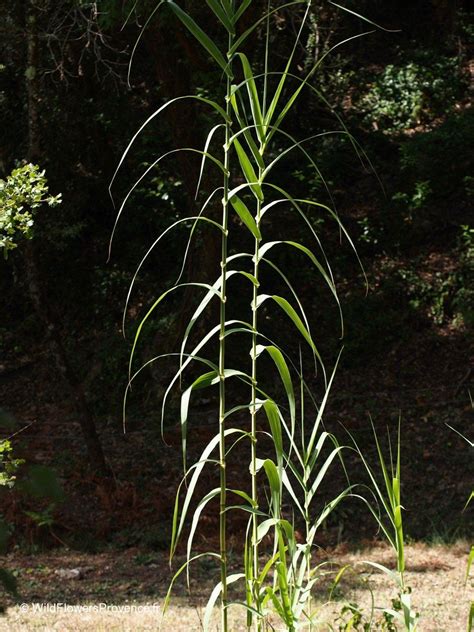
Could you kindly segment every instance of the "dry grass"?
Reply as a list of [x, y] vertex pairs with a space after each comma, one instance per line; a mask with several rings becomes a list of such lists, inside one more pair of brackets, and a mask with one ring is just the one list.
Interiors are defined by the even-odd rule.
[[[114, 632], [158, 630], [161, 616], [160, 609], [168, 576], [165, 554], [143, 554], [136, 550], [95, 555], [77, 554], [59, 552], [34, 556], [8, 556], [8, 566], [19, 571], [25, 607], [18, 605], [9, 607], [6, 617], [0, 620], [0, 630], [10, 632], [36, 630], [70, 632], [101, 631]], [[451, 546], [428, 546], [424, 544], [414, 544], [407, 547], [407, 583], [412, 587], [414, 607], [422, 614], [420, 632], [465, 632], [467, 625], [467, 615], [470, 601], [474, 598], [472, 586], [464, 587], [464, 577], [468, 547], [464, 541]], [[383, 574], [369, 571], [362, 563], [366, 558], [392, 567], [393, 556], [387, 546], [377, 545], [356, 552], [342, 547], [331, 553], [330, 558], [336, 568], [343, 564], [351, 564], [358, 573], [348, 573], [343, 581], [335, 603], [322, 607], [319, 613], [319, 630], [329, 630], [328, 621], [334, 621], [346, 600], [356, 602], [368, 613], [372, 589], [376, 606], [389, 606], [396, 595], [396, 589]], [[194, 571], [191, 597], [187, 596], [182, 585], [177, 588], [177, 594], [164, 620], [162, 630], [173, 632], [197, 632], [202, 629], [201, 623], [206, 597], [211, 587], [211, 571], [201, 568]], [[33, 604], [53, 604], [62, 602], [72, 606], [94, 606], [97, 611], [68, 612], [63, 609], [34, 611]], [[84, 574], [82, 580], [63, 580], [56, 574], [57, 568], [82, 568]], [[236, 632], [245, 631], [243, 611], [235, 607], [231, 616], [231, 631]], [[326, 599], [322, 590], [315, 598], [321, 603]], [[115, 611], [109, 606], [119, 606], [122, 611]], [[213, 629], [218, 630], [217, 616]], [[105, 603], [111, 609], [102, 611]]]
[[[407, 546], [406, 551], [407, 565], [406, 584], [412, 588], [412, 600], [415, 611], [422, 615], [420, 622], [420, 632], [464, 632], [467, 628], [467, 619], [470, 603], [474, 598], [472, 585], [464, 586], [467, 554], [470, 548], [464, 541], [452, 546], [428, 546], [421, 543]], [[355, 580], [344, 585], [344, 597], [361, 605], [367, 613], [370, 609], [371, 594], [368, 585], [373, 592], [376, 606], [390, 606], [392, 600], [396, 595], [396, 590], [385, 575], [371, 571], [363, 564], [363, 560], [369, 560], [394, 568], [393, 555], [386, 546], [371, 548], [354, 553], [344, 553], [336, 557], [339, 563], [350, 563], [363, 574], [357, 576], [348, 575]]]

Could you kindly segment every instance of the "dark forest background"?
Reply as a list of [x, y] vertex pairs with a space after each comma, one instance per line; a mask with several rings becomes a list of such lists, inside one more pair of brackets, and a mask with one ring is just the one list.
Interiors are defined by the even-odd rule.
[[[20, 244], [0, 266], [0, 399], [3, 438], [14, 436], [2, 459], [11, 469], [19, 458], [16, 489], [0, 488], [2, 518], [10, 525], [11, 541], [42, 547], [60, 540], [91, 550], [108, 540], [121, 547], [138, 543], [167, 546], [173, 495], [181, 475], [179, 435], [171, 405], [162, 442], [159, 424], [160, 400], [171, 366], [156, 362], [137, 382], [128, 405], [126, 435], [122, 430], [122, 397], [127, 382], [128, 356], [139, 316], [178, 274], [187, 236], [185, 229], [173, 232], [151, 256], [141, 272], [126, 315], [126, 342], [122, 335], [122, 310], [133, 271], [157, 234], [176, 219], [192, 213], [199, 162], [184, 153], [162, 162], [134, 193], [120, 223], [108, 263], [108, 243], [116, 214], [107, 189], [124, 148], [143, 121], [169, 98], [186, 94], [221, 95], [223, 79], [173, 16], [164, 9], [150, 22], [137, 48], [128, 83], [127, 76], [131, 50], [155, 3], [109, 0], [95, 3], [76, 0], [0, 1], [0, 178], [26, 160], [45, 168], [51, 194], [62, 193], [62, 205], [37, 211], [33, 239]], [[305, 144], [325, 177], [341, 219], [354, 240], [368, 276], [368, 295], [355, 255], [324, 217], [314, 217], [334, 271], [346, 320], [344, 349], [326, 422], [343, 439], [342, 423], [367, 445], [371, 442], [368, 413], [380, 430], [396, 427], [401, 416], [407, 534], [414, 538], [453, 538], [469, 529], [470, 515], [462, 511], [473, 476], [469, 447], [446, 423], [472, 438], [472, 378], [474, 306], [474, 111], [472, 107], [474, 24], [467, 0], [345, 1], [344, 5], [397, 32], [378, 31], [335, 50], [312, 80], [325, 99], [304, 92], [285, 129], [299, 139], [340, 128], [339, 115], [364, 149], [378, 177], [359, 161], [345, 135], [328, 135]], [[143, 169], [162, 153], [175, 147], [202, 147], [212, 121], [204, 107], [184, 101], [150, 124], [129, 156], [112, 192], [119, 203]], [[372, 27], [322, 0], [314, 0], [309, 28], [292, 72], [301, 75], [335, 43]], [[303, 301], [318, 330], [320, 348], [331, 365], [341, 346], [335, 306], [297, 256], [284, 252], [281, 260], [302, 292]], [[177, 294], [150, 323], [138, 354], [141, 362], [175, 348], [194, 298]], [[298, 9], [277, 10], [272, 19], [272, 67], [282, 69], [303, 15]], [[294, 193], [330, 202], [325, 186], [294, 153], [277, 177]], [[220, 251], [214, 233], [200, 232], [194, 242], [186, 274], [209, 282], [217, 276]], [[349, 504], [334, 513], [327, 538], [373, 536], [361, 509]], [[213, 399], [208, 393], [197, 402], [191, 429], [196, 451], [213, 433]], [[218, 35], [205, 2], [186, 0], [186, 7], [211, 34]], [[271, 229], [306, 239], [292, 213], [281, 212]], [[263, 53], [263, 36], [247, 52], [257, 68]], [[254, 0], [249, 21], [263, 13], [266, 3]], [[282, 324], [268, 313], [268, 333]], [[211, 171], [203, 188], [213, 187]], [[210, 517], [209, 533], [216, 531]]]

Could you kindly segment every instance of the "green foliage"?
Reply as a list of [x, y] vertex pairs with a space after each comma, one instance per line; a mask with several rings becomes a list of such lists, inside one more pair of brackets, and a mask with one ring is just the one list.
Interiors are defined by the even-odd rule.
[[468, 225], [463, 225], [461, 228], [461, 234], [459, 240], [460, 262], [460, 266], [456, 276], [456, 290], [453, 299], [453, 306], [456, 312], [461, 316], [463, 321], [466, 326], [474, 326], [474, 228]]
[[16, 248], [21, 237], [32, 239], [35, 211], [43, 204], [54, 207], [61, 203], [61, 194], [54, 196], [48, 195], [48, 188], [45, 171], [41, 171], [37, 165], [27, 164], [13, 170], [6, 180], [0, 180], [0, 246], [3, 250], [6, 259], [8, 252]]
[[462, 225], [460, 229], [454, 254], [454, 263], [443, 270], [427, 275], [416, 270], [420, 263], [417, 259], [413, 260], [413, 267], [397, 266], [395, 271], [388, 271], [397, 285], [397, 276], [402, 282], [403, 293], [407, 296], [409, 305], [415, 311], [419, 313], [426, 313], [430, 321], [437, 325], [442, 325], [450, 322], [455, 326], [471, 326], [474, 322], [474, 293], [473, 289], [474, 277], [474, 230], [468, 225]]
[[429, 200], [431, 193], [432, 193], [429, 181], [423, 181], [419, 182], [415, 182], [414, 191], [409, 194], [400, 192], [396, 193], [393, 197], [393, 201], [402, 205], [409, 211], [407, 218], [409, 220], [413, 220], [413, 213], [420, 209], [425, 208]]
[[[342, 606], [340, 614], [336, 621], [339, 632], [370, 632], [374, 631], [385, 632], [397, 632], [398, 628], [394, 622], [394, 616], [388, 612], [383, 612], [379, 617], [375, 618], [373, 611], [366, 614], [358, 604], [350, 601]], [[399, 600], [395, 598], [392, 602], [393, 610], [399, 610]]]
[[438, 205], [448, 199], [453, 200], [465, 199], [469, 194], [469, 177], [466, 181], [466, 173], [470, 174], [474, 167], [473, 153], [470, 149], [474, 143], [474, 113], [471, 108], [448, 116], [444, 122], [433, 130], [423, 134], [417, 134], [403, 142], [400, 147], [400, 166], [403, 178], [403, 182], [407, 183], [413, 193], [416, 183], [427, 183], [432, 193], [432, 202]]
[[8, 439], [0, 441], [0, 486], [5, 486], [9, 488], [13, 487], [17, 478], [17, 472], [21, 465], [22, 465], [26, 462], [22, 459], [13, 458], [13, 449], [10, 441]]
[[389, 132], [400, 131], [430, 120], [449, 111], [456, 100], [462, 95], [466, 81], [461, 71], [458, 58], [437, 56], [425, 50], [416, 60], [400, 65], [389, 64], [374, 79], [368, 92], [362, 97], [360, 107], [365, 113], [365, 120], [372, 125]]
[[41, 511], [25, 511], [25, 515], [26, 515], [34, 522], [36, 526], [40, 528], [44, 527], [51, 528], [54, 523], [54, 505], [50, 505]]
[[474, 43], [474, 12], [462, 9], [459, 9], [457, 17], [460, 34], [463, 39], [465, 39], [466, 43], [470, 44]]

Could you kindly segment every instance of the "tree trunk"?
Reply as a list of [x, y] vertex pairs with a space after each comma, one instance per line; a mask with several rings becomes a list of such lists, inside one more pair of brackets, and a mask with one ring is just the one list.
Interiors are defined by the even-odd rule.
[[28, 160], [36, 161], [40, 156], [39, 104], [40, 100], [40, 94], [38, 77], [39, 67], [39, 44], [37, 22], [37, 8], [34, 0], [29, 0], [26, 4], [27, 57], [27, 65], [25, 73], [28, 104]]
[[43, 324], [54, 365], [59, 374], [77, 413], [80, 425], [84, 438], [88, 455], [92, 469], [102, 476], [111, 476], [111, 471], [106, 462], [93, 417], [89, 408], [83, 388], [74, 373], [63, 345], [60, 333], [54, 319], [49, 310], [42, 287], [34, 243], [30, 241], [25, 248], [25, 263], [27, 283], [31, 301], [38, 317]]

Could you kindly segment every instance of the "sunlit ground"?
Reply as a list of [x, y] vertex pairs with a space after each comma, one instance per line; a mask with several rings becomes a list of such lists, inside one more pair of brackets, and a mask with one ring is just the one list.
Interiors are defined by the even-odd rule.
[[[9, 630], [114, 631], [134, 631], [159, 630], [167, 572], [165, 554], [159, 554], [159, 563], [152, 563], [145, 568], [135, 563], [139, 555], [130, 556], [128, 552], [99, 555], [74, 554], [65, 552], [25, 558], [10, 556], [7, 561], [10, 568], [16, 563], [21, 584], [28, 580], [21, 603], [8, 608], [6, 616], [0, 619], [0, 630]], [[474, 598], [472, 581], [464, 583], [469, 546], [465, 541], [449, 546], [408, 545], [406, 552], [407, 562], [406, 584], [411, 587], [414, 609], [421, 613], [419, 631], [424, 632], [460, 632], [466, 630], [470, 603]], [[379, 608], [390, 607], [397, 593], [396, 587], [385, 574], [371, 570], [362, 561], [370, 560], [393, 568], [393, 555], [387, 547], [381, 545], [354, 552], [341, 547], [330, 555], [333, 578], [337, 569], [349, 563], [354, 571], [347, 570], [340, 585], [333, 595], [334, 602], [324, 605], [330, 576], [321, 582], [321, 591], [316, 593], [314, 607], [317, 622], [312, 630], [330, 630], [330, 622], [338, 631], [340, 612], [347, 602], [357, 603], [364, 615], [364, 621], [370, 621], [372, 596], [375, 604], [374, 621], [381, 616]], [[194, 578], [192, 596], [187, 596], [182, 586], [178, 586], [176, 595], [162, 622], [162, 630], [174, 632], [201, 631], [206, 599], [213, 585], [202, 568]], [[72, 564], [88, 570], [82, 579], [61, 579], [56, 570]], [[246, 630], [244, 610], [234, 606], [230, 611], [230, 631]], [[214, 612], [211, 629], [218, 630], [219, 612]], [[286, 630], [275, 619], [271, 619], [275, 630]], [[130, 587], [133, 583], [136, 595], [130, 599]], [[141, 585], [146, 596], [140, 597]], [[81, 605], [81, 612], [71, 609]], [[61, 597], [55, 600], [55, 589]], [[27, 567], [34, 559], [36, 566]]]

